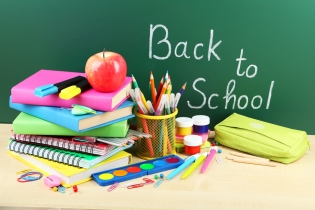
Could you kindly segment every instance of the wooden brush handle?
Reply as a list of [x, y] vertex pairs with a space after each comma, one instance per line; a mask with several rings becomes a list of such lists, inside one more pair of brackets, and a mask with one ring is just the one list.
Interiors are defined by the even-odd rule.
[[274, 167], [276, 166], [276, 164], [271, 162], [267, 162], [264, 160], [249, 158], [242, 158], [234, 156], [229, 155], [228, 154], [227, 159], [233, 160], [235, 162], [251, 164], [267, 166]]
[[230, 152], [230, 154], [236, 156], [245, 158], [249, 158], [263, 160], [267, 162], [269, 162], [269, 159], [259, 157], [255, 156], [242, 153], [236, 152]]

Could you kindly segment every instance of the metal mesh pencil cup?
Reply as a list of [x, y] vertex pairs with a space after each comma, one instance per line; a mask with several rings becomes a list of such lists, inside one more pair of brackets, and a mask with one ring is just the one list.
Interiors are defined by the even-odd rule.
[[136, 123], [138, 131], [150, 134], [153, 136], [149, 138], [142, 138], [136, 141], [137, 149], [137, 154], [140, 158], [145, 159], [152, 159], [172, 154], [176, 154], [175, 145], [175, 118], [178, 112], [177, 108], [172, 114], [159, 116], [143, 115], [136, 111], [134, 112], [136, 116]]

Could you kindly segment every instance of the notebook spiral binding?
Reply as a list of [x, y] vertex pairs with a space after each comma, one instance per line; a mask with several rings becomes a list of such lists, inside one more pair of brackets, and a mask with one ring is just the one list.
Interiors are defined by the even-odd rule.
[[[48, 159], [52, 161], [61, 163], [66, 164], [72, 166], [80, 167], [79, 164], [82, 158], [81, 156], [76, 155], [65, 152], [61, 152], [55, 151], [58, 149], [54, 148], [50, 149], [42, 147], [29, 144], [23, 144], [15, 141], [11, 141], [8, 147], [10, 151], [11, 151], [23, 154], [32, 155], [39, 157]], [[38, 149], [36, 153], [36, 155], [34, 151], [37, 147]], [[64, 155], [63, 156], [60, 161], [60, 155]], [[68, 157], [67, 161], [65, 161], [65, 157]], [[72, 161], [70, 164], [70, 160], [72, 156]], [[46, 157], [45, 155], [46, 151], [47, 153]], [[56, 157], [55, 157], [57, 154], [57, 160]], [[25, 147], [29, 146], [28, 147], [28, 148]]]
[[95, 150], [100, 148], [92, 142], [80, 142], [73, 140], [75, 139], [70, 137], [68, 138], [64, 137], [64, 138], [53, 137], [47, 136], [33, 135], [17, 134], [13, 134], [11, 137], [17, 141], [26, 142], [37, 144], [46, 145], [54, 147], [64, 148], [64, 149], [82, 152], [86, 153], [95, 154], [94, 151]]

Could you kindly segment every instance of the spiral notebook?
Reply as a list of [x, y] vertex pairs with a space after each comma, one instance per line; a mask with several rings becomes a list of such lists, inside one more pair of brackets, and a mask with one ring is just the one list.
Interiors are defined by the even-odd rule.
[[[39, 144], [45, 146], [58, 147], [63, 149], [76, 151], [86, 153], [98, 155], [104, 155], [111, 151], [111, 150], [115, 148], [115, 145], [111, 145], [106, 143], [94, 141], [92, 140], [88, 141], [87, 139], [94, 139], [94, 137], [84, 137], [84, 141], [80, 140], [75, 137], [63, 136], [53, 136], [39, 135], [17, 134], [13, 134], [11, 138], [20, 142], [26, 143], [30, 143]], [[81, 138], [83, 137], [79, 137], [77, 138]]]
[[66, 164], [73, 166], [84, 168], [90, 168], [115, 154], [132, 146], [134, 144], [130, 144], [119, 147], [116, 147], [108, 153], [106, 155], [102, 156], [87, 154], [66, 150], [59, 149], [47, 146], [40, 146], [35, 144], [31, 144], [23, 143], [10, 139], [8, 147], [9, 150], [14, 152], [32, 155], [39, 157]]

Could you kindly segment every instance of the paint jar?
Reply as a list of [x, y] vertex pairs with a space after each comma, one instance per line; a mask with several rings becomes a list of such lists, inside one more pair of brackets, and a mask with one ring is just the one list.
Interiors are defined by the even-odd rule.
[[141, 132], [146, 133], [151, 135], [151, 137], [141, 138], [136, 141], [137, 156], [143, 159], [147, 159], [148, 160], [157, 158], [173, 154], [176, 154], [175, 141], [176, 143], [175, 126], [175, 120], [178, 110], [176, 109], [173, 113], [166, 115], [157, 116], [147, 115], [141, 114], [135, 110], [134, 112], [136, 116], [136, 122], [137, 130]]
[[179, 136], [183, 136], [190, 135], [192, 132], [193, 120], [191, 118], [187, 117], [180, 117], [175, 119], [176, 121], [176, 135]]
[[193, 123], [193, 132], [196, 133], [208, 133], [208, 127], [210, 123], [210, 118], [208, 116], [202, 115], [196, 115], [192, 117]]
[[202, 138], [200, 136], [196, 135], [188, 135], [184, 137], [185, 153], [188, 155], [193, 155], [199, 153], [200, 153], [202, 141]]

